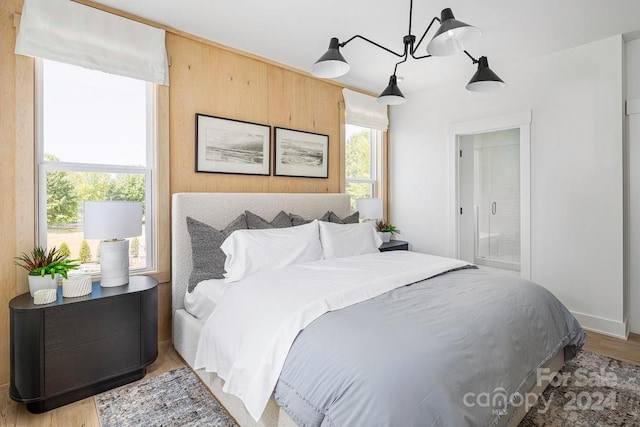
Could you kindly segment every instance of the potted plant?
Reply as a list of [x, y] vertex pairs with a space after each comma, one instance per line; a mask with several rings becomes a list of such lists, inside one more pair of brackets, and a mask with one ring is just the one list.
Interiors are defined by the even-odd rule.
[[30, 253], [24, 253], [19, 257], [14, 257], [14, 263], [19, 266], [24, 268], [28, 271], [29, 285], [31, 296], [33, 297], [34, 292], [41, 289], [56, 289], [58, 285], [60, 276], [68, 279], [68, 272], [79, 267], [77, 260], [71, 259], [55, 247], [50, 250], [37, 245]]
[[392, 234], [401, 234], [400, 230], [395, 226], [389, 222], [384, 220], [376, 220], [376, 230], [383, 242], [389, 242]]

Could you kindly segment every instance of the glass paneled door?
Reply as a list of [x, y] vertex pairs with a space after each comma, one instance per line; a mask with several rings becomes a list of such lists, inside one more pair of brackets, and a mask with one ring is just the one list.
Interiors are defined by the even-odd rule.
[[512, 270], [520, 271], [520, 169], [519, 128], [503, 131], [474, 135], [474, 244], [474, 263]]

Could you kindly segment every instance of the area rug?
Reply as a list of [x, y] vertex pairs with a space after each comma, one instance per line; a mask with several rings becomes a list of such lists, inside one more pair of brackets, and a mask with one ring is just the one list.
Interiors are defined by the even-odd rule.
[[[575, 358], [567, 363], [559, 375], [555, 377], [538, 402], [521, 422], [518, 427], [556, 426], [589, 427], [640, 426], [640, 367], [586, 351], [581, 351]], [[208, 390], [188, 367], [181, 368], [97, 395], [96, 400], [101, 427], [132, 427], [136, 426], [163, 427], [189, 426], [238, 427]]]
[[237, 427], [236, 423], [227, 415], [225, 411], [209, 391], [189, 368], [183, 367], [102, 393], [95, 396], [101, 427], [132, 427], [136, 426], [153, 427], [201, 426], [224, 427]]
[[640, 367], [586, 351], [582, 351], [572, 360], [567, 362], [560, 374], [551, 379], [551, 383], [537, 403], [518, 426], [520, 427], [543, 426], [601, 427], [618, 426], [640, 426]]

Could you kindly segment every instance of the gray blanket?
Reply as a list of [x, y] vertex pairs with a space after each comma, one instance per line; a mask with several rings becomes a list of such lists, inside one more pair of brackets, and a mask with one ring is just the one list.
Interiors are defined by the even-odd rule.
[[537, 369], [566, 347], [565, 358], [572, 357], [585, 340], [585, 334], [576, 320], [550, 292], [534, 283], [514, 277], [495, 275], [471, 268], [448, 273], [391, 291], [376, 298], [320, 316], [299, 334], [290, 350], [275, 390], [275, 399], [300, 426], [320, 426], [474, 426], [506, 425], [508, 420], [504, 396], [514, 396], [514, 407], [522, 403], [516, 392], [524, 395], [537, 380]]

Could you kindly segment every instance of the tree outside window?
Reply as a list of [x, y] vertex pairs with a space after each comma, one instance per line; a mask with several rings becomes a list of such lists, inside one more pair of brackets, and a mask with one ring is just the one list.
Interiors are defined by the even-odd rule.
[[354, 212], [355, 208], [355, 200], [362, 198], [370, 198], [378, 196], [377, 156], [379, 149], [378, 145], [381, 138], [381, 131], [369, 128], [346, 124], [345, 161], [346, 191], [351, 197], [351, 207]]
[[106, 200], [143, 202], [143, 227], [136, 241], [136, 250], [130, 261], [131, 269], [145, 269], [154, 267], [147, 245], [150, 241], [151, 219], [147, 207], [150, 200], [152, 169], [149, 155], [153, 150], [150, 126], [153, 122], [150, 92], [152, 86], [143, 81], [107, 74], [70, 65], [41, 60], [38, 64], [40, 82], [38, 112], [40, 122], [38, 171], [39, 177], [39, 209], [38, 234], [39, 244], [49, 247], [64, 247], [71, 257], [81, 259], [83, 272], [99, 274], [99, 240], [84, 239], [83, 226], [83, 214], [84, 202]]

